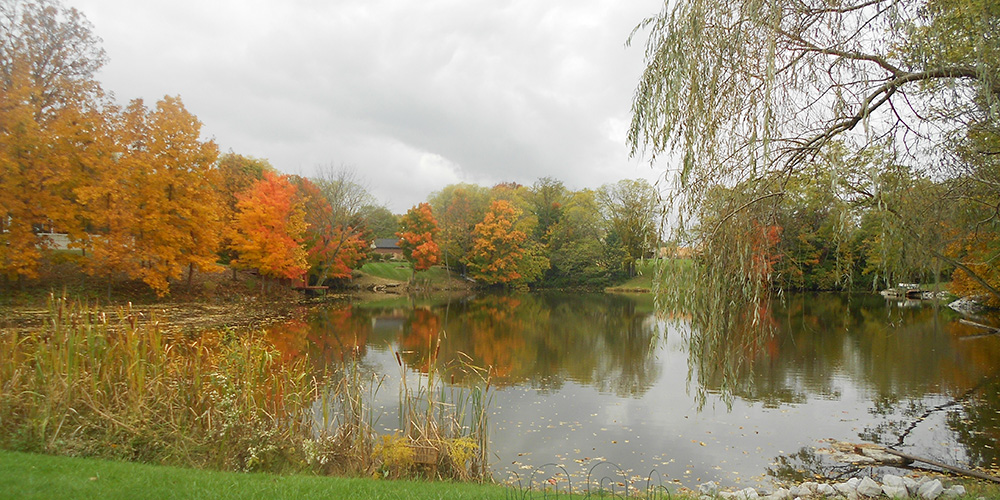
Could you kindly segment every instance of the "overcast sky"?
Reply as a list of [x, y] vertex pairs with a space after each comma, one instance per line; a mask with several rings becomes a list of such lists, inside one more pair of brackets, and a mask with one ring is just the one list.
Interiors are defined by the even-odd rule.
[[203, 137], [215, 139], [221, 150], [267, 159], [280, 171], [312, 177], [321, 166], [352, 167], [377, 199], [399, 214], [450, 183], [467, 182], [488, 186], [507, 180], [529, 185], [544, 175], [557, 178], [574, 190], [641, 176], [654, 182], [660, 173], [642, 159], [630, 159], [625, 144], [631, 97], [643, 66], [644, 32], [630, 48], [624, 44], [633, 27], [662, 8], [662, 0], [420, 0], [181, 0], [159, 1], [113, 0], [63, 0], [89, 18], [110, 60], [97, 78], [123, 102], [140, 96], [151, 106], [165, 95], [180, 95], [187, 109], [203, 121]]

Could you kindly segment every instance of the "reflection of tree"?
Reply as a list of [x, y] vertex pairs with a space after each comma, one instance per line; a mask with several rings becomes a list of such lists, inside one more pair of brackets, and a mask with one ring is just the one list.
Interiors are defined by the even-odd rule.
[[315, 373], [321, 373], [346, 360], [364, 355], [371, 326], [370, 320], [362, 315], [356, 313], [349, 304], [311, 310], [305, 320], [292, 320], [282, 324], [272, 325], [267, 331], [267, 338], [282, 354], [283, 363], [303, 358], [312, 366]]
[[[981, 340], [961, 341], [944, 327], [946, 323], [932, 307], [908, 308], [889, 307], [880, 296], [837, 294], [795, 294], [774, 303], [774, 310], [766, 312], [773, 321], [775, 335], [763, 339], [734, 330], [726, 341], [708, 346], [690, 345], [692, 370], [698, 375], [699, 392], [720, 392], [769, 405], [802, 402], [810, 395], [839, 400], [843, 377], [873, 393], [875, 398], [920, 399], [929, 394], [960, 395], [1000, 364], [1000, 350], [976, 347]], [[721, 373], [732, 373], [732, 380], [723, 380]]]
[[958, 441], [965, 446], [969, 463], [975, 467], [986, 467], [996, 469], [1000, 464], [1000, 450], [997, 445], [1000, 441], [1000, 379], [995, 374], [976, 396], [967, 400], [963, 404], [963, 411], [949, 413], [947, 421], [948, 427], [956, 433]]
[[[438, 342], [436, 335], [441, 334], [441, 349], [434, 357], [442, 368], [468, 363], [492, 369], [493, 383], [500, 385], [527, 383], [542, 391], [561, 387], [566, 378], [623, 395], [638, 394], [648, 389], [660, 372], [650, 346], [656, 332], [649, 313], [637, 312], [634, 301], [628, 298], [595, 294], [487, 294], [469, 300], [417, 307], [375, 310], [367, 313], [379, 318], [399, 318], [403, 333], [398, 340], [408, 364], [424, 370]], [[460, 384], [463, 375], [460, 370], [450, 370]]]
[[416, 367], [421, 373], [428, 373], [434, 352], [437, 348], [437, 344], [439, 337], [441, 321], [439, 317], [428, 308], [415, 308], [409, 317], [400, 340], [400, 347], [403, 357], [408, 365]]
[[[470, 331], [473, 357], [484, 366], [491, 367], [494, 373], [501, 379], [510, 379], [516, 372], [519, 376], [524, 373], [526, 368], [525, 364], [533, 357], [529, 349], [535, 345], [527, 342], [524, 333], [528, 330], [526, 322], [533, 321], [541, 321], [542, 312], [535, 307], [537, 304], [531, 301], [523, 303], [519, 298], [505, 295], [489, 296], [489, 300], [479, 300], [470, 305], [469, 314], [471, 320], [468, 324]], [[532, 314], [526, 310], [535, 309]]]
[[855, 473], [859, 467], [851, 464], [843, 464], [824, 458], [811, 447], [803, 447], [798, 452], [788, 455], [780, 455], [776, 457], [771, 466], [767, 468], [766, 474], [775, 478], [779, 483], [790, 484], [799, 484], [805, 481], [813, 481], [820, 477], [833, 480], [842, 478]]

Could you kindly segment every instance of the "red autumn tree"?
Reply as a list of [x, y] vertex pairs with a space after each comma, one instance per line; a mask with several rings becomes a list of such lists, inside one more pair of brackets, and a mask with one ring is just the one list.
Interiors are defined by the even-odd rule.
[[327, 279], [346, 279], [351, 277], [352, 272], [366, 257], [367, 242], [362, 231], [356, 230], [355, 226], [359, 225], [360, 221], [353, 225], [336, 224], [332, 206], [319, 188], [308, 179], [297, 176], [294, 180], [298, 189], [297, 194], [303, 205], [307, 227], [304, 243], [310, 275], [316, 277], [316, 284], [322, 286]]
[[416, 271], [426, 270], [440, 261], [440, 250], [435, 240], [439, 230], [437, 222], [433, 216], [431, 206], [427, 203], [421, 203], [408, 211], [401, 219], [399, 224], [401, 229], [396, 234], [400, 239], [399, 245], [407, 259], [412, 263]]
[[302, 246], [307, 225], [303, 208], [296, 194], [296, 189], [289, 181], [287, 176], [264, 172], [264, 178], [256, 183], [239, 199], [233, 225], [232, 245], [238, 256], [233, 265], [240, 268], [257, 268], [262, 275], [275, 278], [299, 278], [307, 271], [306, 252]]

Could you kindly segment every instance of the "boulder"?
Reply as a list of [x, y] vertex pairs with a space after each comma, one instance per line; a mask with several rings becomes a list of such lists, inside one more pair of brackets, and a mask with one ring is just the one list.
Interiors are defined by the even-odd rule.
[[966, 490], [964, 486], [960, 485], [954, 485], [943, 492], [942, 496], [945, 498], [955, 498], [966, 494]]
[[925, 500], [935, 500], [943, 494], [944, 490], [941, 480], [935, 479], [920, 486], [917, 493], [919, 497]]
[[794, 497], [790, 494], [790, 490], [785, 488], [779, 488], [766, 497], [767, 499], [772, 500], [790, 500]]
[[882, 487], [876, 482], [869, 477], [866, 477], [861, 480], [857, 487], [857, 494], [868, 497], [879, 497], [882, 493]]
[[832, 486], [828, 484], [818, 484], [816, 488], [816, 493], [825, 497], [832, 497], [837, 495], [836, 489]]

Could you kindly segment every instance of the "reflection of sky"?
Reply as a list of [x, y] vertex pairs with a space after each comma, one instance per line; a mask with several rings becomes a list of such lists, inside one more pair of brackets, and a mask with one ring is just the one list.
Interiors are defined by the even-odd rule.
[[493, 422], [501, 439], [493, 438], [493, 449], [500, 458], [497, 465], [498, 479], [504, 479], [503, 470], [518, 472], [522, 477], [531, 469], [520, 469], [525, 465], [539, 466], [551, 462], [563, 465], [580, 479], [595, 459], [604, 459], [619, 465], [631, 476], [647, 477], [654, 469], [668, 481], [676, 479], [689, 486], [712, 480], [731, 485], [756, 483], [775, 456], [809, 445], [819, 445], [818, 440], [831, 437], [848, 440], [856, 437], [860, 418], [867, 414], [864, 400], [850, 400], [845, 393], [840, 401], [815, 399], [806, 404], [767, 409], [761, 404], [736, 399], [730, 412], [718, 398], [711, 397], [700, 413], [686, 387], [686, 353], [678, 349], [679, 335], [672, 331], [655, 352], [663, 371], [650, 390], [636, 398], [620, 398], [569, 382], [557, 394], [541, 394], [524, 387], [514, 387], [497, 394], [494, 400]]
[[[561, 374], [566, 379], [555, 387], [535, 379], [493, 390], [490, 408], [491, 456], [497, 480], [507, 480], [513, 472], [525, 480], [536, 467], [554, 463], [570, 472], [574, 486], [583, 484], [588, 469], [602, 459], [618, 465], [630, 477], [647, 477], [654, 469], [664, 481], [675, 481], [690, 487], [712, 480], [727, 486], [753, 486], [765, 480], [764, 473], [778, 456], [792, 454], [805, 447], [822, 447], [826, 438], [860, 443], [860, 436], [876, 429], [894, 440], [891, 424], [914, 422], [915, 415], [904, 415], [905, 406], [912, 402], [925, 409], [947, 402], [951, 396], [922, 393], [899, 394], [888, 412], [875, 413], [873, 399], [880, 394], [871, 378], [870, 352], [864, 350], [854, 337], [839, 337], [836, 361], [816, 359], [806, 362], [794, 359], [793, 350], [783, 351], [783, 370], [774, 370], [768, 388], [794, 393], [795, 399], [752, 400], [737, 396], [729, 409], [718, 394], [710, 392], [703, 408], [699, 409], [688, 383], [688, 358], [681, 323], [673, 321], [656, 326], [666, 331], [653, 349], [655, 376], [645, 390], [631, 391], [632, 396], [617, 396], [608, 381], [582, 382]], [[401, 372], [392, 353], [399, 343], [388, 346], [389, 330], [402, 330], [397, 321], [378, 321], [375, 330], [386, 330], [379, 345], [370, 344], [364, 365], [386, 376], [377, 396], [378, 427], [384, 431], [396, 431]], [[909, 433], [903, 450], [961, 465], [967, 456], [945, 422], [946, 410], [933, 414]], [[411, 389], [421, 382], [422, 377], [409, 370], [406, 376]], [[824, 365], [822, 370], [802, 368], [812, 363]], [[615, 472], [600, 468], [601, 477]], [[765, 387], [757, 394], [767, 396]]]

